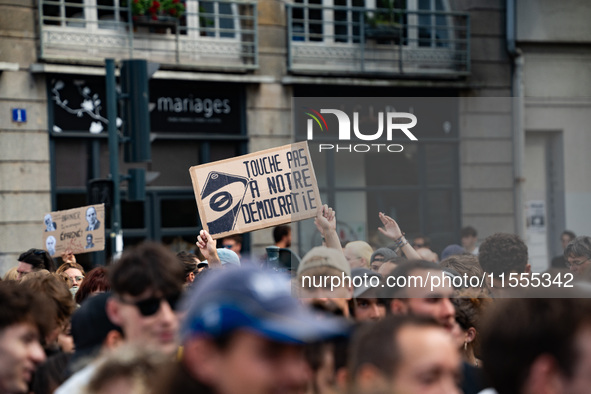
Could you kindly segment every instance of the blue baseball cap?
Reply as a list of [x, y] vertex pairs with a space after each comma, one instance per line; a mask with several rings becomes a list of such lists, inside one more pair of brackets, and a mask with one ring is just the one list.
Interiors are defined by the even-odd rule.
[[[238, 267], [242, 266], [240, 260], [237, 254], [233, 251], [226, 248], [218, 248], [217, 251], [218, 256], [222, 265], [228, 265], [226, 264], [233, 265]], [[197, 265], [200, 269], [199, 264], [204, 265], [209, 265], [208, 261], [206, 259]]]
[[196, 287], [190, 290], [184, 302], [186, 316], [181, 328], [181, 337], [183, 342], [194, 336], [205, 335], [220, 337], [240, 329], [245, 329], [277, 342], [290, 343], [308, 343], [327, 338], [347, 334], [347, 323], [342, 319], [322, 316], [304, 306], [291, 296], [289, 277], [283, 274], [255, 269], [240, 268], [232, 270], [217, 270], [209, 271]]

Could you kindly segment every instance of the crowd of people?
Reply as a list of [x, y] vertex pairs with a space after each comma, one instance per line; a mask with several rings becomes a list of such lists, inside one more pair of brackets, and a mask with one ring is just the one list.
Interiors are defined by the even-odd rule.
[[361, 240], [342, 245], [336, 230], [336, 213], [326, 205], [320, 208], [314, 222], [324, 241], [300, 258], [292, 252], [290, 226], [278, 226], [273, 232], [275, 244], [257, 264], [244, 264], [239, 235], [216, 241], [205, 229], [197, 235], [196, 249], [175, 254], [159, 243], [145, 243], [126, 249], [117, 261], [85, 271], [72, 253], [63, 254], [59, 265], [45, 250], [31, 249], [21, 254], [0, 284], [0, 393], [68, 394], [171, 393], [256, 394], [277, 393], [326, 394], [431, 393], [591, 393], [591, 237], [564, 232], [564, 252], [545, 273], [531, 273], [526, 244], [515, 234], [495, 233], [478, 245], [477, 231], [470, 226], [461, 230], [460, 244], [447, 246], [438, 256], [430, 247], [428, 236], [418, 236], [408, 241], [395, 220], [381, 212], [379, 232], [390, 241], [388, 245], [373, 246]]

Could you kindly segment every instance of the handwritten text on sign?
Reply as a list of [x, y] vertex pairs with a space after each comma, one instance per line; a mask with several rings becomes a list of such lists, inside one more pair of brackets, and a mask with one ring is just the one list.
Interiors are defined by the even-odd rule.
[[104, 250], [105, 244], [105, 221], [104, 204], [98, 204], [60, 211], [52, 212], [45, 215], [43, 219], [43, 244], [48, 252], [53, 256], [59, 256], [67, 250], [71, 250], [75, 254]]
[[231, 234], [246, 232], [312, 217], [321, 204], [315, 175], [306, 142], [301, 142], [199, 166], [191, 167], [190, 171], [199, 210], [203, 225], [215, 238]]

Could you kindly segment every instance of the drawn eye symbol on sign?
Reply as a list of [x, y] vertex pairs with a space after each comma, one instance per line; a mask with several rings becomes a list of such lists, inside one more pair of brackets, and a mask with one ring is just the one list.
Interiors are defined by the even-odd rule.
[[230, 231], [234, 228], [240, 208], [248, 187], [248, 178], [235, 175], [222, 173], [214, 171], [208, 174], [205, 184], [201, 192], [201, 199], [204, 206], [209, 208], [210, 212], [207, 216], [207, 225], [211, 234], [216, 234]]

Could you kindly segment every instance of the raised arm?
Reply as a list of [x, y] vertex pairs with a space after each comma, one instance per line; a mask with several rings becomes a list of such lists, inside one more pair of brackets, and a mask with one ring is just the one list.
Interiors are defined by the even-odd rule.
[[210, 268], [221, 268], [222, 264], [217, 253], [216, 242], [206, 230], [201, 230], [199, 235], [197, 236], [197, 240], [196, 244], [199, 248], [202, 254], [206, 259]]
[[391, 239], [396, 243], [397, 249], [399, 248], [404, 254], [408, 260], [420, 260], [421, 258], [419, 254], [415, 250], [409, 243], [404, 236], [398, 225], [394, 219], [380, 212], [379, 217], [384, 227], [379, 227], [378, 230], [387, 237]]
[[68, 263], [77, 263], [76, 258], [71, 249], [66, 249], [65, 252], [62, 253], [60, 257], [62, 258], [63, 262]]
[[314, 222], [318, 230], [321, 234], [323, 238], [323, 242], [325, 246], [336, 249], [342, 251], [342, 249], [338, 235], [336, 231], [336, 212], [325, 204], [319, 208]]

